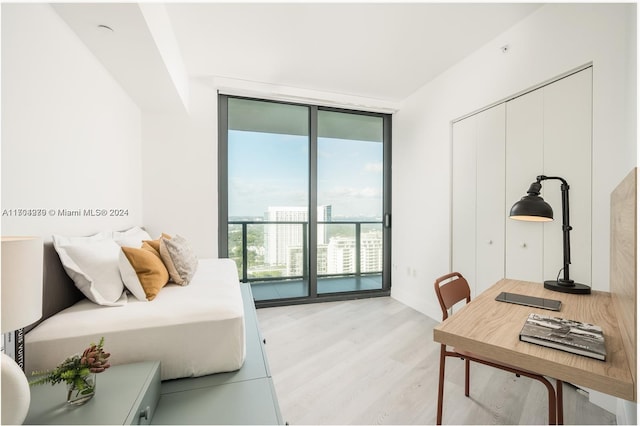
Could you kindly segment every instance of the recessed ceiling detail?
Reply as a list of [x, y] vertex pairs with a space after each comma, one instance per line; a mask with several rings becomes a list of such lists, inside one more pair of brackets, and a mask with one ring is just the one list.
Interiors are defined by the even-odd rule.
[[113, 28], [112, 28], [109, 26], [101, 24], [100, 23], [97, 27], [99, 30], [106, 31], [114, 32]]

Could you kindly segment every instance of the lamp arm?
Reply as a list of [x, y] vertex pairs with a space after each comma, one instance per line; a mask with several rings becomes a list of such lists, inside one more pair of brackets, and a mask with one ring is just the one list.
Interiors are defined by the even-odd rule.
[[563, 280], [559, 280], [560, 283], [572, 284], [574, 280], [570, 280], [569, 267], [571, 263], [570, 236], [570, 232], [572, 228], [569, 223], [569, 185], [563, 177], [539, 175], [536, 179], [538, 184], [539, 183], [544, 180], [561, 180], [562, 208], [562, 219], [563, 241], [563, 255], [564, 261], [563, 276]]
[[565, 184], [568, 190], [569, 186], [567, 182], [564, 178], [556, 176], [550, 176], [540, 175], [536, 177], [536, 180], [539, 182], [546, 180], [560, 180], [564, 186]]

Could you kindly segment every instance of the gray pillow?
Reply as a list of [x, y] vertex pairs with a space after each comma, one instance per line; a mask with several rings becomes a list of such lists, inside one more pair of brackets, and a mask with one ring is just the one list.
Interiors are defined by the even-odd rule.
[[172, 281], [183, 286], [188, 284], [196, 271], [198, 264], [198, 260], [191, 248], [185, 239], [179, 235], [169, 238], [161, 237], [160, 242], [160, 255], [168, 271]]

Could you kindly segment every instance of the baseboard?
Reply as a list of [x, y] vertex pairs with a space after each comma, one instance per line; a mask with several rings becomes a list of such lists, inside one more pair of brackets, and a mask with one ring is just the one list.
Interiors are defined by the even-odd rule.
[[637, 425], [637, 404], [634, 402], [628, 401], [621, 399], [617, 399], [616, 416], [616, 420], [618, 425]]

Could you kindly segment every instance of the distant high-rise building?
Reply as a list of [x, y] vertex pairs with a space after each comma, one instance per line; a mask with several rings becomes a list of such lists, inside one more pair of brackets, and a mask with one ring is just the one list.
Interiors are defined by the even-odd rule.
[[328, 253], [328, 244], [319, 244], [317, 248], [317, 275], [323, 275], [328, 273], [327, 265], [328, 259], [327, 257]]
[[[265, 232], [265, 262], [271, 265], [284, 265], [291, 264], [292, 260], [290, 257], [289, 248], [298, 247], [302, 247], [305, 242], [305, 232], [308, 222], [308, 211], [306, 207], [286, 206], [269, 206], [264, 216], [265, 221], [270, 222], [303, 222], [305, 223], [282, 224], [267, 224], [264, 226]], [[320, 222], [327, 222], [331, 221], [331, 205], [318, 206], [318, 216], [317, 220]], [[318, 244], [325, 244], [327, 239], [325, 226], [321, 224], [318, 227]]]
[[327, 272], [330, 274], [355, 273], [356, 252], [355, 249], [355, 238], [351, 237], [334, 237], [330, 239], [327, 251]]
[[[302, 246], [290, 246], [288, 252], [286, 270], [287, 276], [303, 276], [305, 272], [304, 267], [304, 260]], [[327, 273], [327, 244], [318, 245], [316, 253], [317, 257], [317, 275], [323, 275]]]
[[[327, 270], [328, 274], [356, 273], [357, 254], [355, 237], [334, 237], [330, 239], [327, 251]], [[369, 272], [378, 272], [382, 271], [382, 263], [383, 259], [382, 252], [382, 232], [378, 230], [372, 230], [361, 234], [360, 243], [360, 272], [364, 273]]]
[[286, 276], [302, 276], [304, 272], [304, 252], [301, 246], [288, 246], [288, 252], [286, 266]]
[[382, 231], [378, 230], [372, 230], [361, 235], [361, 249], [360, 256], [361, 272], [380, 272], [383, 268], [383, 248]]

